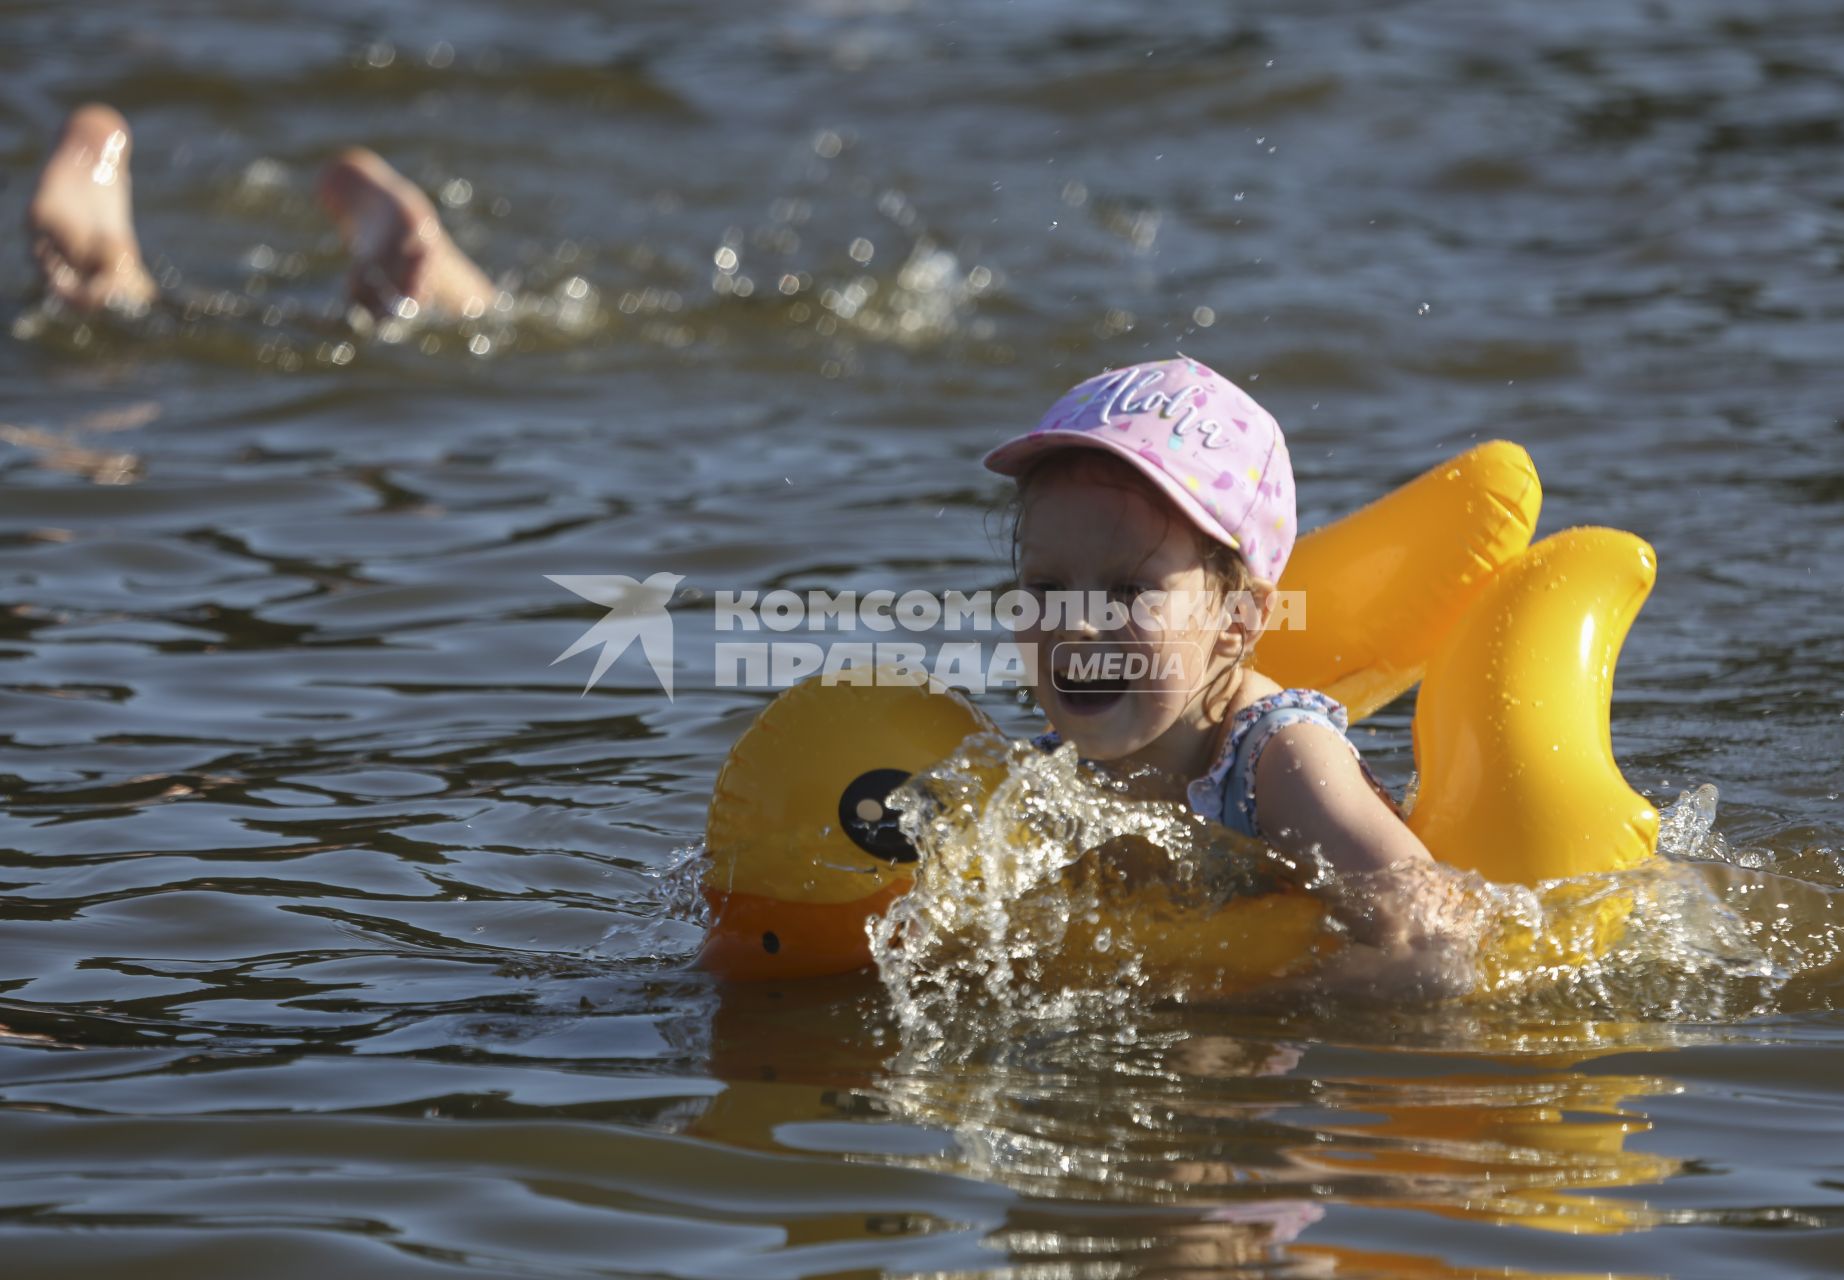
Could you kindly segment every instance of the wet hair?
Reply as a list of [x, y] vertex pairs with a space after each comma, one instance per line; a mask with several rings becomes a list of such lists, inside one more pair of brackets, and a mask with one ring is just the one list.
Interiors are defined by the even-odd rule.
[[[1033, 490], [1047, 479], [1084, 470], [1100, 477], [1104, 486], [1135, 493], [1147, 499], [1168, 521], [1181, 523], [1194, 539], [1207, 584], [1222, 603], [1247, 597], [1257, 579], [1237, 549], [1209, 536], [1175, 508], [1170, 498], [1133, 465], [1105, 451], [1086, 448], [1069, 448], [1047, 452], [1015, 478], [1015, 491], [1004, 509], [1013, 575], [1017, 577], [1019, 534]], [[1259, 631], [1247, 628], [1241, 653], [1219, 679], [1226, 680], [1250, 659]], [[1214, 703], [1218, 691], [1211, 690], [1211, 699]]]

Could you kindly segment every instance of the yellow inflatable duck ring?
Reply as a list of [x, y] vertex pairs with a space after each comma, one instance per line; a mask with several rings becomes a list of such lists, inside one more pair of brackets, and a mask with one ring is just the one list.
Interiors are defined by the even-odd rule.
[[[1633, 535], [1608, 529], [1570, 529], [1530, 546], [1541, 493], [1533, 464], [1521, 447], [1493, 441], [1436, 468], [1365, 508], [1300, 540], [1281, 586], [1304, 592], [1313, 612], [1307, 626], [1264, 636], [1257, 665], [1283, 685], [1319, 688], [1344, 701], [1355, 721], [1421, 682], [1413, 733], [1421, 791], [1409, 823], [1437, 858], [1495, 881], [1532, 885], [1632, 866], [1654, 853], [1658, 815], [1622, 778], [1612, 754], [1608, 720], [1617, 652], [1656, 575], [1652, 548]], [[866, 926], [912, 885], [917, 857], [886, 802], [896, 787], [994, 725], [958, 694], [915, 686], [831, 685], [809, 681], [779, 695], [735, 745], [718, 778], [707, 827], [704, 890], [713, 921], [698, 963], [724, 980], [802, 979], [846, 972], [872, 963]], [[1226, 994], [1301, 970], [1332, 944], [1321, 901], [1295, 888], [1239, 899], [1205, 913], [1172, 908], [1154, 885], [1117, 904], [1122, 919], [1072, 925], [1064, 949], [1081, 953], [1083, 929], [1106, 929], [1137, 953], [1147, 973], [1188, 976], [1193, 994]], [[1566, 936], [1500, 938], [1483, 977], [1487, 988], [1524, 971], [1577, 964], [1607, 950], [1628, 907], [1622, 895], [1588, 895]], [[1567, 883], [1546, 890], [1545, 905], [1570, 906]]]
[[864, 925], [910, 887], [918, 854], [902, 834], [884, 800], [913, 774], [944, 760], [968, 737], [994, 726], [958, 694], [902, 685], [826, 685], [813, 678], [778, 695], [736, 743], [717, 778], [706, 832], [707, 866], [702, 887], [715, 919], [700, 956], [702, 966], [727, 979], [808, 978], [850, 971], [872, 962]]

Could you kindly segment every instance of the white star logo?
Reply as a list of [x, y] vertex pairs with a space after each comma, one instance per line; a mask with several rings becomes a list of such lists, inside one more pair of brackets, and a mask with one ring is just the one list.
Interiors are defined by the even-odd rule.
[[555, 665], [599, 644], [602, 649], [582, 693], [586, 694], [636, 638], [669, 701], [673, 699], [673, 629], [667, 606], [683, 575], [656, 572], [641, 582], [624, 575], [546, 575], [547, 579], [583, 598], [610, 611], [549, 664]]

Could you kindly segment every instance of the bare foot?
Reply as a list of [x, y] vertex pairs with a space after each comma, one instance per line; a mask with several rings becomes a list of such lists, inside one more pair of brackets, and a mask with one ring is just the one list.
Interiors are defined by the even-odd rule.
[[323, 170], [317, 187], [320, 201], [334, 219], [353, 262], [347, 283], [352, 299], [375, 314], [409, 316], [431, 312], [467, 317], [480, 316], [499, 293], [492, 281], [450, 240], [427, 196], [374, 152], [356, 147], [335, 157]]
[[131, 141], [127, 123], [119, 113], [104, 105], [90, 104], [73, 111], [42, 173], [28, 207], [27, 229], [32, 251], [48, 293], [87, 311], [104, 306], [133, 311], [147, 306], [158, 289], [144, 267], [132, 221], [129, 164]]

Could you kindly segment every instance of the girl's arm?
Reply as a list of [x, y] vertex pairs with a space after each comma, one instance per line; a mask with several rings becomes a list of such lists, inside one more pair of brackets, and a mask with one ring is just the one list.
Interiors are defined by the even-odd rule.
[[1387, 803], [1372, 788], [1345, 741], [1335, 732], [1317, 724], [1294, 724], [1282, 729], [1267, 742], [1256, 765], [1255, 788], [1261, 828], [1268, 842], [1287, 853], [1304, 854], [1313, 850], [1342, 876], [1383, 871], [1406, 860], [1432, 861], [1432, 855]]
[[1452, 879], [1440, 875], [1432, 855], [1370, 783], [1347, 744], [1336, 732], [1316, 724], [1295, 724], [1282, 729], [1268, 742], [1255, 767], [1257, 811], [1265, 842], [1295, 856], [1316, 855], [1337, 874], [1323, 896], [1354, 944], [1316, 975], [1319, 989], [1346, 993], [1452, 995], [1472, 984], [1462, 912], [1454, 912]]

